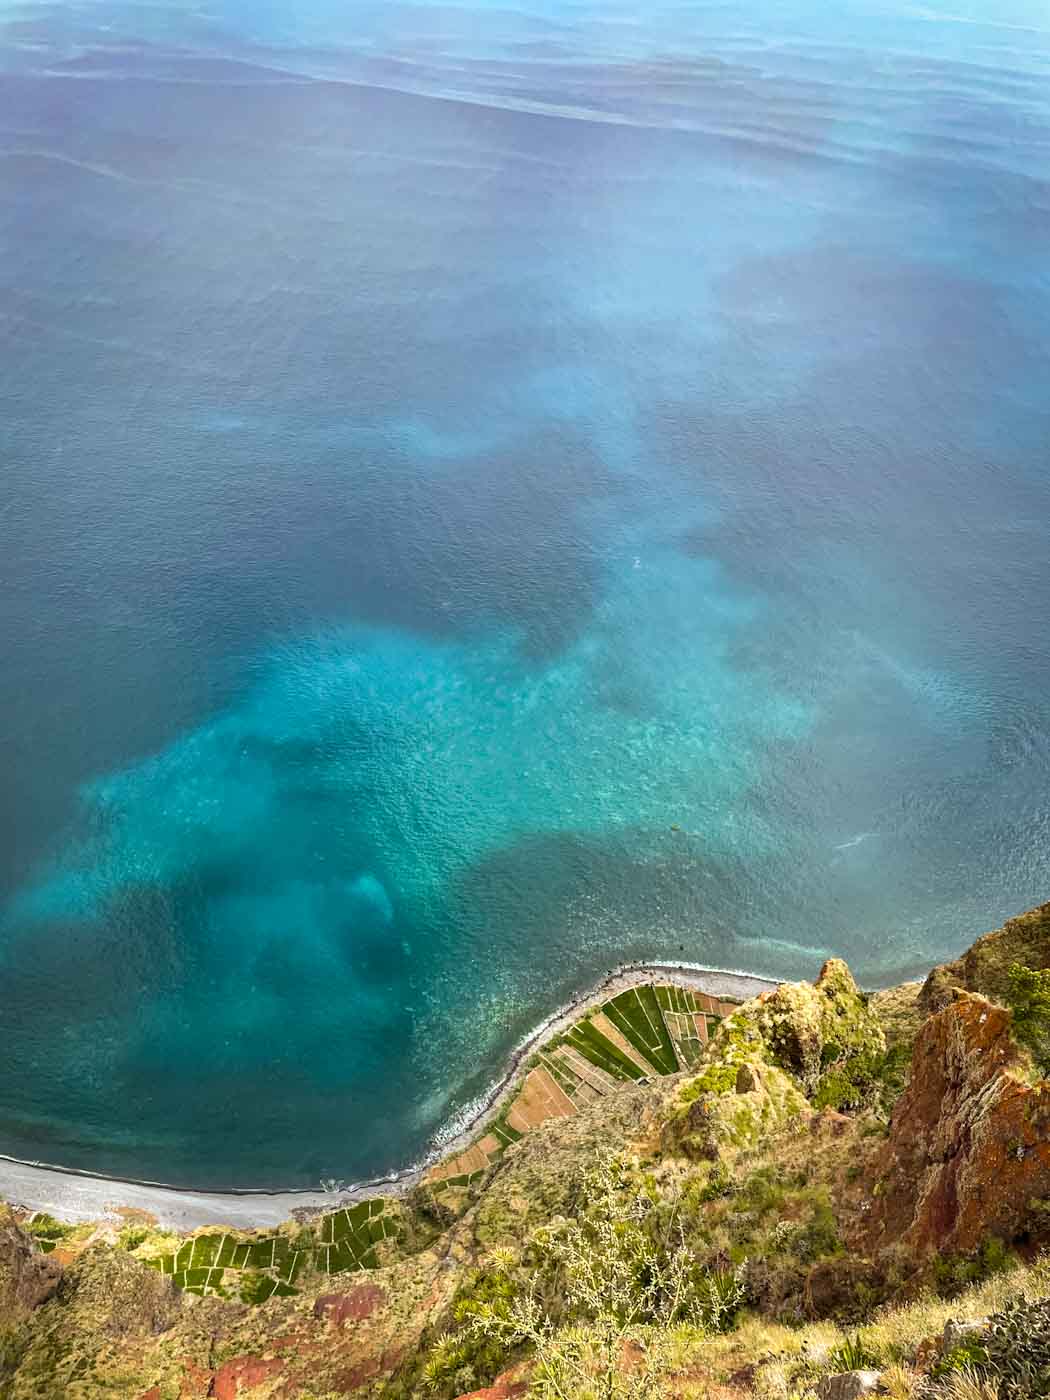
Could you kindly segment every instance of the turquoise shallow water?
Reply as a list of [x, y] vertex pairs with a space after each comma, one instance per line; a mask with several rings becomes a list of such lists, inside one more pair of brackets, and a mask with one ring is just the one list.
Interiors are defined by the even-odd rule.
[[1046, 520], [1050, 503], [1050, 32], [1039, 4], [702, 5], [223, 5], [211, 10], [0, 2], [0, 639], [0, 1038], [0, 1151], [106, 1171], [204, 1185], [304, 1185], [404, 1166], [494, 1077], [516, 1038], [572, 992], [624, 958], [672, 958], [797, 976], [837, 951], [871, 981], [917, 972], [1050, 891]]

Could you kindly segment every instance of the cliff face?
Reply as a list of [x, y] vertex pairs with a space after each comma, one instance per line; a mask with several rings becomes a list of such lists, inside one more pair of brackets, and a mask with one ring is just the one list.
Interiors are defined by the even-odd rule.
[[[622, 1394], [730, 1400], [792, 1393], [813, 1398], [831, 1361], [835, 1319], [854, 1331], [872, 1313], [930, 1288], [952, 1290], [985, 1277], [990, 1240], [1000, 1265], [1050, 1242], [1050, 1093], [1004, 1000], [1016, 990], [1009, 969], [1050, 967], [1050, 904], [1008, 924], [918, 985], [864, 996], [841, 961], [830, 960], [814, 983], [787, 984], [737, 1007], [705, 1008], [666, 988], [619, 1004], [541, 1055], [543, 1069], [573, 1105], [520, 1131], [449, 1172], [436, 1171], [408, 1198], [344, 1210], [264, 1236], [201, 1231], [186, 1240], [106, 1224], [54, 1241], [62, 1227], [0, 1213], [0, 1400], [335, 1400], [335, 1396], [377, 1400], [509, 1400], [539, 1383], [535, 1347], [507, 1321], [536, 1306], [550, 1335], [591, 1364], [618, 1324], [593, 1301], [603, 1276], [629, 1261], [624, 1279], [671, 1277], [676, 1258], [689, 1264], [676, 1286], [694, 1300], [681, 1315], [648, 1282], [635, 1331], [617, 1337], [610, 1364]], [[938, 1354], [928, 1334], [892, 1342], [892, 1357], [919, 1376]], [[655, 1078], [632, 1057], [643, 1053], [690, 1067]], [[800, 1348], [798, 1328], [815, 1323], [826, 1330]], [[1050, 1293], [1050, 1271], [1035, 1273], [1032, 1286]], [[687, 1335], [673, 1329], [687, 1312], [694, 1325]], [[780, 1364], [791, 1381], [762, 1379]], [[1028, 1005], [1029, 1020], [1044, 1014], [1038, 997]], [[580, 1400], [592, 1392], [570, 1387], [558, 1392]]]
[[10, 1209], [0, 1203], [0, 1325], [17, 1323], [53, 1295], [58, 1286], [62, 1271], [58, 1264], [39, 1252], [19, 1227]]
[[992, 1235], [1011, 1243], [1044, 1227], [1033, 1220], [1033, 1204], [1050, 1193], [1050, 1083], [1038, 1077], [1011, 1035], [1011, 1013], [983, 997], [956, 991], [952, 1002], [925, 1022], [915, 1043], [909, 1084], [894, 1114], [889, 1137], [872, 1168], [872, 1206], [858, 1238], [871, 1251], [902, 1241], [918, 1254], [973, 1252]]

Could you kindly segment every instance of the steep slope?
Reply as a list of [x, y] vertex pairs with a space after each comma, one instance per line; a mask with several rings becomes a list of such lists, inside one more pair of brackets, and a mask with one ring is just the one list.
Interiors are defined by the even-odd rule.
[[[153, 1231], [147, 1222], [76, 1228], [9, 1212], [0, 1217], [0, 1400], [334, 1400], [338, 1396], [377, 1400], [506, 1400], [529, 1390], [588, 1400], [605, 1365], [609, 1397], [829, 1397], [834, 1372], [881, 1370], [897, 1396], [943, 1393], [960, 1358], [985, 1371], [1011, 1400], [1011, 1368], [1050, 1366], [1049, 1267], [1037, 1256], [1050, 1237], [1050, 1091], [1037, 1052], [1050, 1013], [1039, 973], [1050, 965], [1050, 905], [978, 941], [963, 957], [916, 985], [863, 995], [840, 960], [829, 960], [814, 983], [785, 984], [740, 1006], [702, 1004], [681, 989], [658, 987], [618, 994], [541, 1047], [480, 1139], [400, 1199], [379, 1199], [265, 1232], [198, 1231], [185, 1239]], [[953, 1313], [980, 1323], [971, 1333], [942, 1332]], [[1024, 1335], [1026, 1356], [1005, 1355], [1001, 1336]]]

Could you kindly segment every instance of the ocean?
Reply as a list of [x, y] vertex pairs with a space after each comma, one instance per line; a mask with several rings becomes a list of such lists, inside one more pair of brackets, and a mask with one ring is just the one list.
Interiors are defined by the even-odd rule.
[[0, 0], [0, 1153], [194, 1186], [302, 1186], [367, 1177], [416, 1162], [495, 1077], [527, 1029], [614, 964], [646, 958], [801, 977], [840, 953], [869, 986], [916, 975], [1050, 892], [1050, 26], [1042, 0], [851, 0], [833, 9], [804, 0], [323, 3]]

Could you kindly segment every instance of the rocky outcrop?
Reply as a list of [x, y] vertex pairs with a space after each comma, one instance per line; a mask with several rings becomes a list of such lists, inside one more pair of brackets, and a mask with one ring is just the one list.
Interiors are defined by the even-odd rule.
[[833, 958], [824, 964], [816, 983], [787, 983], [748, 1001], [724, 1019], [705, 1051], [697, 1074], [683, 1084], [667, 1121], [663, 1140], [665, 1148], [696, 1158], [714, 1158], [726, 1146], [747, 1147], [810, 1118], [812, 1111], [805, 1095], [816, 1092], [824, 1074], [832, 1070], [840, 1076], [858, 1063], [868, 1064], [885, 1050], [885, 1037], [880, 1023], [857, 988], [845, 962]]
[[772, 1062], [796, 1076], [805, 1089], [814, 1089], [823, 1069], [831, 1064], [878, 1054], [885, 1050], [885, 1037], [880, 1023], [861, 994], [845, 962], [834, 957], [826, 961], [815, 983], [787, 983], [755, 999], [753, 1020]]
[[174, 1323], [184, 1305], [184, 1296], [169, 1279], [122, 1251], [113, 1250], [100, 1243], [88, 1248], [69, 1269], [61, 1286], [59, 1297], [71, 1315], [79, 1318], [95, 1332], [111, 1337], [131, 1337], [154, 1336], [167, 1331]]
[[925, 1022], [915, 1042], [911, 1078], [894, 1114], [888, 1140], [876, 1159], [872, 1183], [872, 1205], [858, 1233], [865, 1247], [875, 1250], [901, 1242], [919, 1254], [971, 1252], [993, 1235], [1014, 1242], [1031, 1226], [1032, 1202], [1050, 1194], [1050, 1083], [1034, 1076], [1028, 1059], [1012, 1040], [1010, 1013], [983, 997], [956, 990], [953, 1001]]
[[988, 1319], [962, 1320], [951, 1318], [945, 1323], [940, 1340], [940, 1355], [946, 1355], [982, 1336], [988, 1326]]
[[1017, 964], [1036, 970], [1050, 968], [1050, 903], [1045, 903], [1016, 918], [1007, 921], [1002, 928], [984, 935], [954, 962], [943, 964], [933, 969], [925, 981], [920, 998], [921, 1009], [927, 1014], [942, 1010], [951, 1002], [953, 990], [958, 989], [975, 992], [999, 1001], [1006, 1000], [1009, 990], [1009, 973], [1012, 965]]
[[0, 1324], [14, 1322], [46, 1301], [57, 1289], [62, 1272], [61, 1267], [46, 1255], [41, 1253], [33, 1242], [18, 1225], [10, 1210], [0, 1203]]
[[734, 1083], [731, 1091], [704, 1092], [703, 1078], [684, 1087], [676, 1111], [668, 1120], [663, 1146], [695, 1159], [714, 1160], [725, 1147], [750, 1147], [808, 1119], [813, 1114], [805, 1098], [787, 1074], [772, 1065], [753, 1060], [734, 1067]]

